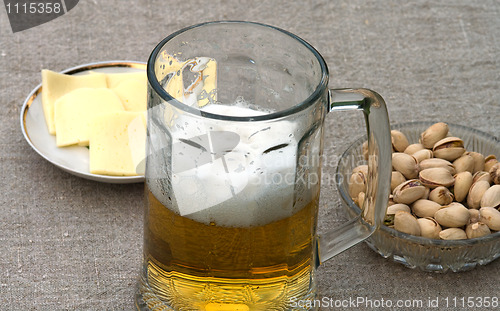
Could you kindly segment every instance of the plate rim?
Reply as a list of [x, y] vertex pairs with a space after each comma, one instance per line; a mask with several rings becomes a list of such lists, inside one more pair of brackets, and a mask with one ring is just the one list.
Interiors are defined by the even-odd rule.
[[[40, 82], [29, 94], [24, 101], [20, 113], [20, 124], [22, 133], [25, 139], [32, 149], [47, 161], [59, 168], [73, 175], [90, 180], [109, 183], [139, 183], [144, 182], [145, 177], [143, 175], [135, 176], [119, 176], [95, 174], [75, 170], [70, 167], [52, 161], [49, 156], [48, 156], [38, 149], [31, 140], [26, 127], [26, 119], [29, 109], [36, 98], [41, 94], [42, 89], [42, 85]], [[94, 69], [112, 67], [134, 68], [141, 69], [146, 69], [146, 62], [122, 60], [112, 60], [110, 61], [103, 61], [87, 63], [71, 67], [59, 72], [59, 73], [72, 75], [78, 73]]]

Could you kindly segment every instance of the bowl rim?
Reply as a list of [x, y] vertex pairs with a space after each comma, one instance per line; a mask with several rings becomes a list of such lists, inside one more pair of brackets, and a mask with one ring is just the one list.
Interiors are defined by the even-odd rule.
[[[382, 224], [375, 232], [381, 231], [394, 237], [406, 240], [410, 242], [429, 246], [448, 247], [455, 247], [472, 245], [492, 241], [500, 238], [500, 231], [482, 237], [460, 240], [447, 240], [433, 239], [407, 234], [386, 226]], [[342, 199], [348, 206], [358, 214], [361, 214], [361, 209], [356, 205], [342, 185], [344, 180], [344, 176], [340, 170], [343, 166], [343, 163], [348, 163], [342, 160], [349, 156], [355, 148], [359, 148], [367, 138], [366, 134], [354, 141], [342, 154], [337, 163], [335, 178], [336, 185]], [[445, 122], [450, 128], [455, 128], [470, 132], [485, 139], [489, 140], [494, 144], [500, 144], [500, 139], [494, 136], [479, 130], [465, 126], [453, 123]], [[391, 124], [391, 130], [395, 129], [398, 130], [413, 126], [429, 126], [440, 121], [416, 121], [410, 122]]]

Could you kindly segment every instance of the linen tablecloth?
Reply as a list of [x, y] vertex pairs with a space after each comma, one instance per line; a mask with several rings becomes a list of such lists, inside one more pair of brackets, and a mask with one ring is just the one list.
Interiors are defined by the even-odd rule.
[[[0, 8], [0, 173], [0, 310], [134, 310], [134, 288], [141, 264], [143, 193], [143, 184], [116, 185], [91, 181], [68, 174], [42, 158], [32, 150], [22, 136], [19, 119], [22, 103], [31, 90], [41, 82], [41, 70], [45, 68], [58, 71], [84, 63], [111, 60], [128, 60], [145, 61], [156, 44], [167, 35], [188, 25], [215, 20], [245, 20], [266, 23], [291, 31], [315, 46], [329, 65], [331, 87], [366, 87], [377, 91], [386, 99], [392, 124], [413, 121], [442, 121], [469, 126], [500, 137], [500, 2], [496, 0], [426, 1], [364, 1], [360, 0], [318, 1], [228, 1], [156, 0], [150, 1], [82, 0], [64, 15], [41, 25], [14, 34], [11, 29], [5, 7]], [[318, 269], [319, 298], [333, 301], [322, 310], [345, 310], [370, 309], [387, 310], [420, 309], [404, 306], [420, 299], [425, 310], [437, 297], [441, 310], [460, 310], [462, 297], [500, 297], [500, 260], [464, 273], [433, 274], [410, 269], [382, 258], [362, 243], [328, 261]], [[335, 172], [335, 160], [364, 130], [362, 118], [358, 112], [335, 114], [327, 116], [325, 146], [326, 174], [332, 177]], [[319, 232], [337, 226], [347, 219], [340, 205], [334, 180], [326, 178], [322, 186]], [[352, 304], [362, 298], [367, 304]], [[403, 302], [403, 307], [396, 307], [397, 300]], [[469, 310], [480, 309], [476, 303]]]

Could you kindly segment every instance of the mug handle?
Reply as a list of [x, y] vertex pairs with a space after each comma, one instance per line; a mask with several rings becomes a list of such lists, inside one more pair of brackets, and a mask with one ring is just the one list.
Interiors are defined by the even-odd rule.
[[319, 236], [318, 255], [318, 265], [369, 237], [382, 223], [385, 216], [389, 195], [392, 166], [391, 160], [392, 146], [388, 115], [386, 105], [382, 97], [375, 92], [367, 89], [329, 89], [329, 111], [350, 110], [362, 110], [365, 116], [368, 138], [368, 168], [367, 189], [360, 215], [340, 227]]

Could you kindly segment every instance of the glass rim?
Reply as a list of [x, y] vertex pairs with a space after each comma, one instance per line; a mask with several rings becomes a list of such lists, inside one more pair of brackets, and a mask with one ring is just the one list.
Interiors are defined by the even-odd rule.
[[[244, 122], [253, 121], [261, 121], [277, 119], [292, 115], [303, 110], [312, 105], [320, 98], [327, 87], [329, 74], [326, 63], [320, 53], [311, 45], [301, 38], [292, 33], [277, 27], [257, 22], [241, 21], [211, 21], [197, 24], [183, 28], [171, 34], [158, 43], [151, 53], [147, 63], [147, 79], [153, 91], [165, 101], [183, 111], [191, 114], [200, 115], [207, 118], [213, 119]], [[211, 113], [189, 106], [179, 101], [170, 95], [160, 84], [155, 73], [155, 64], [158, 55], [167, 42], [183, 33], [193, 29], [216, 24], [243, 24], [253, 25], [266, 28], [280, 32], [290, 37], [307, 48], [316, 57], [321, 69], [321, 79], [313, 92], [304, 100], [288, 108], [267, 114], [263, 115], [247, 116], [234, 116]]]

